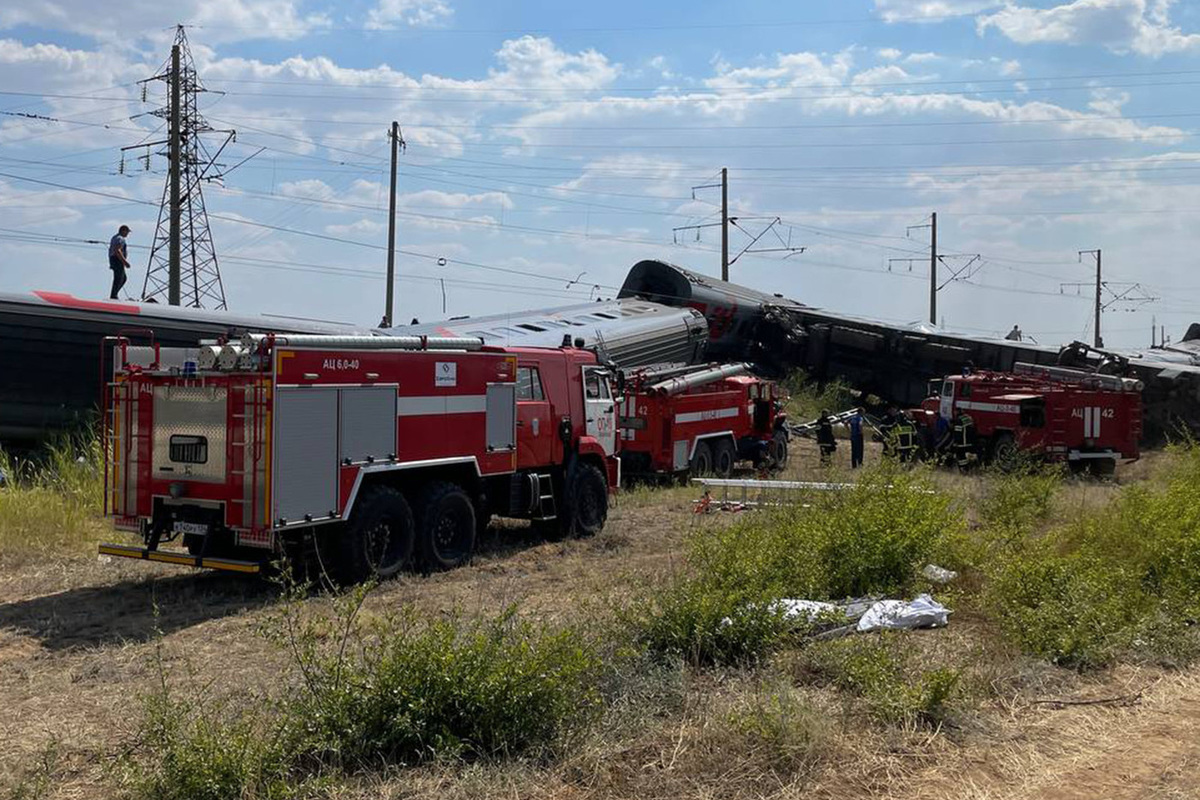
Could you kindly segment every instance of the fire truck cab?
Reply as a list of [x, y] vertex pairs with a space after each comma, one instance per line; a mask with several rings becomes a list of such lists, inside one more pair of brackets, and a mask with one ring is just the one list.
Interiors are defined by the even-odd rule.
[[620, 455], [626, 474], [653, 475], [714, 475], [727, 478], [740, 460], [781, 469], [786, 464], [788, 443], [782, 404], [783, 395], [777, 384], [751, 375], [747, 364], [709, 365], [686, 367], [668, 366], [644, 368], [623, 376], [623, 393], [620, 405]]
[[[470, 559], [478, 535], [492, 515], [529, 519], [564, 533], [591, 534], [603, 528], [609, 495], [619, 483], [615, 402], [610, 375], [591, 352], [566, 346], [556, 349], [487, 348], [474, 338], [255, 335], [195, 348], [153, 349], [145, 365], [132, 364], [129, 342], [117, 341], [117, 368], [105, 403], [106, 511], [118, 529], [139, 533], [143, 545], [101, 544], [102, 554], [249, 572], [281, 556], [306, 560], [315, 555], [325, 570], [342, 583], [392, 575], [410, 566], [445, 570]], [[177, 539], [184, 549], [159, 547]]]
[[1118, 461], [1138, 459], [1142, 417], [1140, 382], [1130, 379], [1054, 367], [1018, 364], [1012, 373], [983, 371], [946, 377], [941, 383], [940, 392], [925, 401], [919, 414], [932, 431], [942, 419], [944, 432], [962, 415], [968, 415], [973, 429], [973, 447], [979, 459], [1006, 462], [1019, 450], [1037, 453], [1048, 461], [1066, 462], [1077, 472], [1086, 468], [1101, 474], [1110, 473]]

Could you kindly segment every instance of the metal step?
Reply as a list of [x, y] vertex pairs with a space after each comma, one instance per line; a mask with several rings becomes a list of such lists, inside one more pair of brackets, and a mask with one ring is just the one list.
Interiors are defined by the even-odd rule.
[[556, 500], [553, 491], [553, 477], [548, 474], [536, 474], [539, 498], [538, 507], [539, 519], [548, 520], [557, 518]]
[[98, 554], [119, 557], [153, 561], [200, 568], [213, 569], [251, 574], [259, 573], [263, 567], [261, 563], [241, 560], [194, 556], [187, 552], [167, 550], [153, 550], [143, 547], [106, 543], [101, 543], [98, 548]]

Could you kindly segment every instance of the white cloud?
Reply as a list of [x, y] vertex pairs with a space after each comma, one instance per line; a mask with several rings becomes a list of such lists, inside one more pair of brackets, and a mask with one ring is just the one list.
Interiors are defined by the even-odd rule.
[[496, 56], [503, 69], [490, 71], [490, 83], [525, 88], [548, 88], [566, 91], [595, 90], [611, 84], [621, 72], [621, 66], [611, 63], [604, 55], [593, 49], [574, 54], [563, 51], [549, 38], [526, 35], [518, 39], [505, 41]]
[[887, 65], [870, 68], [856, 73], [851, 80], [852, 85], [868, 88], [875, 84], [883, 84], [908, 81], [914, 79], [912, 75], [896, 65]]
[[393, 29], [397, 27], [432, 27], [446, 24], [453, 17], [453, 8], [444, 0], [379, 0], [378, 4], [368, 12], [366, 27], [373, 29]]
[[991, 27], [1018, 44], [1044, 43], [1089, 44], [1103, 46], [1117, 53], [1131, 52], [1156, 58], [1169, 53], [1200, 50], [1200, 33], [1185, 33], [1170, 23], [1170, 8], [1175, 0], [1075, 0], [1045, 9], [1010, 4], [995, 13], [980, 18], [976, 26], [981, 34]]
[[88, 0], [60, 0], [53, 2], [38, 0], [7, 0], [0, 8], [0, 29], [29, 25], [82, 34], [117, 45], [129, 46], [143, 38], [129, 31], [154, 31], [144, 37], [157, 41], [171, 35], [171, 28], [180, 22], [203, 29], [203, 38], [210, 42], [268, 38], [291, 39], [329, 25], [329, 18], [323, 14], [303, 14], [298, 0], [178, 0], [169, 4], [154, 0], [128, 0], [118, 3], [99, 3]]
[[1021, 72], [1021, 63], [1016, 59], [1003, 61], [1000, 65], [1000, 74], [1005, 77], [1017, 75]]
[[348, 224], [333, 224], [325, 226], [325, 232], [331, 235], [360, 237], [365, 236], [373, 236], [382, 232], [386, 229], [386, 223], [364, 218]]
[[430, 207], [453, 209], [460, 209], [481, 206], [492, 208], [512, 209], [514, 205], [511, 199], [506, 193], [497, 191], [476, 193], [448, 192], [437, 190], [423, 190], [402, 195], [398, 201], [399, 205], [407, 207]]
[[907, 55], [904, 59], [905, 62], [913, 64], [926, 63], [938, 60], [942, 57], [936, 53], [930, 52], [915, 52]]
[[336, 195], [334, 189], [324, 182], [318, 179], [306, 179], [302, 180], [281, 183], [277, 190], [280, 195], [305, 199], [332, 200]]
[[968, 15], [998, 4], [993, 0], [874, 0], [875, 11], [887, 22], [937, 22], [949, 17]]
[[676, 77], [675, 73], [670, 70], [668, 66], [668, 61], [666, 56], [660, 54], [653, 57], [647, 62], [650, 67], [658, 71], [664, 79], [670, 80]]
[[896, 48], [892, 48], [882, 48], [876, 51], [878, 57], [885, 60], [894, 60], [898, 59], [903, 55], [902, 51]]

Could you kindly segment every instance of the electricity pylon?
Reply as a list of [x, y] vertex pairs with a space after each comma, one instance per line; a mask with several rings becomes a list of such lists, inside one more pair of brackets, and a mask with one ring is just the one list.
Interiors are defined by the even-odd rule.
[[[213, 173], [218, 166], [215, 159], [236, 138], [233, 130], [214, 130], [198, 111], [198, 96], [207, 91], [201, 83], [186, 38], [184, 27], [179, 25], [170, 57], [159, 73], [143, 81], [143, 101], [148, 83], [160, 81], [167, 85], [167, 103], [149, 113], [166, 121], [168, 129], [167, 139], [126, 147], [122, 151], [146, 148], [144, 163], [149, 164], [149, 148], [167, 146], [157, 152], [168, 159], [169, 167], [142, 293], [142, 300], [201, 308], [227, 309], [226, 300], [201, 187], [202, 182], [222, 177]], [[201, 137], [207, 133], [225, 134], [224, 141], [211, 157]]]

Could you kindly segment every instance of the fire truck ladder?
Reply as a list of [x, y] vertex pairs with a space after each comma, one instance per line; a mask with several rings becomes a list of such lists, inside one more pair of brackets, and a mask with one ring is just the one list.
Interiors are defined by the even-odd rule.
[[[819, 418], [807, 422], [794, 424], [788, 426], [789, 432], [795, 436], [807, 436], [815, 433], [817, 427], [819, 422]], [[858, 412], [855, 408], [849, 410], [829, 415], [828, 420], [832, 425], [842, 424], [846, 422]], [[865, 423], [870, 427], [878, 431], [877, 427], [864, 413], [863, 418]]]
[[[234, 413], [232, 418], [240, 420], [242, 424], [234, 426], [233, 431], [227, 442], [227, 464], [244, 466], [240, 469], [231, 469], [229, 473], [242, 481], [244, 487], [247, 474], [250, 479], [249, 497], [234, 498], [230, 501], [242, 506], [241, 518], [243, 526], [254, 536], [257, 532], [259, 493], [259, 468], [265, 454], [265, 421], [268, 405], [266, 385], [264, 381], [255, 381], [251, 387], [244, 389], [250, 396], [242, 402], [241, 413]], [[251, 448], [249, 469], [244, 468], [247, 462], [246, 453], [247, 446]], [[240, 441], [235, 437], [239, 431], [243, 437]]]
[[536, 473], [535, 487], [538, 497], [537, 513], [538, 519], [549, 520], [557, 518], [557, 509], [552, 476], [547, 473]]
[[103, 424], [103, 439], [106, 450], [105, 459], [106, 464], [104, 510], [105, 514], [120, 512], [124, 517], [136, 516], [136, 509], [131, 510], [128, 506], [130, 499], [129, 490], [130, 470], [138, 467], [142, 440], [148, 441], [149, 432], [141, 430], [137, 423], [136, 387], [125, 381], [110, 381], [106, 383], [109, 399], [105, 406]]
[[1055, 404], [1051, 410], [1048, 422], [1049, 430], [1049, 450], [1062, 455], [1058, 457], [1065, 457], [1066, 452], [1067, 430], [1070, 410], [1061, 404]]

